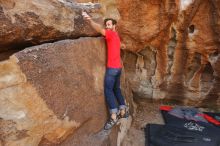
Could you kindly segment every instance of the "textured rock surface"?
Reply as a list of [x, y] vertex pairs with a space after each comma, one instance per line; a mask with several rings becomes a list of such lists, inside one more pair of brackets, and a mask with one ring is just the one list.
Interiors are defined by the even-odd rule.
[[50, 42], [68, 38], [77, 38], [81, 36], [97, 36], [98, 34], [86, 24], [83, 20], [81, 15], [81, 11], [84, 10], [88, 11], [92, 15], [94, 19], [101, 19], [101, 13], [99, 4], [79, 4], [62, 0], [47, 0], [43, 1], [31, 0], [26, 1], [6, 0], [8, 1], [1, 0], [0, 3], [0, 51], [5, 47], [9, 48], [13, 47], [16, 48], [26, 46], [41, 44], [45, 42]]
[[120, 15], [118, 9], [117, 0], [71, 0], [79, 3], [88, 3], [86, 2], [99, 3], [101, 6], [101, 12], [103, 13], [104, 17], [108, 17], [113, 18], [117, 20], [118, 20], [120, 19]]
[[[102, 129], [107, 117], [107, 109], [103, 93], [103, 82], [105, 70], [105, 44], [103, 38], [81, 38], [76, 40], [67, 40], [45, 44], [38, 46], [27, 48], [17, 53], [9, 60], [1, 63], [0, 66], [3, 71], [0, 75], [0, 130], [1, 132], [0, 139], [3, 144], [10, 146], [15, 146], [19, 145], [24, 146], [34, 146], [38, 145], [47, 146], [53, 146], [57, 145], [61, 146], [78, 145], [113, 145], [120, 144], [125, 134], [131, 123], [131, 119], [121, 121], [120, 124], [111, 131], [104, 132]], [[123, 93], [127, 98], [127, 103], [131, 103], [131, 94], [128, 89], [123, 77], [122, 79]]]
[[35, 88], [28, 82], [26, 76], [21, 71], [17, 62], [18, 61], [16, 57], [11, 57], [11, 59], [0, 63], [0, 67], [1, 71], [0, 78], [0, 137], [0, 144], [3, 146], [5, 145], [10, 146], [27, 146], [37, 146], [40, 141], [42, 137], [46, 137], [50, 142], [58, 143], [64, 139], [76, 129], [80, 124], [74, 121], [69, 121], [68, 118], [63, 119], [58, 119], [52, 110], [50, 110], [44, 101], [39, 95]]
[[[125, 52], [123, 56], [128, 77], [132, 84], [134, 93], [138, 96], [157, 99], [170, 99], [179, 103], [190, 104], [195, 104], [218, 109], [219, 105], [219, 92], [220, 94], [219, 84], [216, 66], [218, 61], [217, 57], [219, 52], [220, 16], [220, 5], [219, 1], [215, 0], [210, 1], [206, 0], [185, 1], [183, 0], [178, 1], [173, 0], [157, 1], [138, 1], [140, 0], [126, 2], [128, 5], [124, 5], [125, 1], [122, 0], [118, 1], [118, 6], [121, 17], [119, 28], [123, 41], [126, 45], [126, 49], [132, 52]], [[210, 104], [207, 100], [211, 100], [214, 101]], [[140, 11], [134, 11], [138, 9]]]

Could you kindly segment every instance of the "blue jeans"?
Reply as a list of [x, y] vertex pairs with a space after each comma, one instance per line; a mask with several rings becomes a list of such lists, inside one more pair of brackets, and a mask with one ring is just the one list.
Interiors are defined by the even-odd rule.
[[121, 93], [120, 84], [121, 68], [107, 68], [105, 76], [104, 85], [104, 92], [107, 103], [108, 106], [110, 110], [110, 114], [119, 112], [118, 111], [118, 107], [120, 109], [125, 109], [126, 107], [124, 98]]

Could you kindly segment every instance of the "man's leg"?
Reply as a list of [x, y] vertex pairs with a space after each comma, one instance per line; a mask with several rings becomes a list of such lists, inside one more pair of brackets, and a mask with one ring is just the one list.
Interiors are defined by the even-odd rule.
[[113, 87], [114, 89], [115, 79], [116, 75], [113, 69], [107, 69], [105, 76], [104, 85], [104, 91], [107, 104], [110, 110], [110, 113], [111, 117], [107, 123], [105, 125], [104, 129], [109, 129], [113, 126], [114, 126], [117, 121], [117, 118], [118, 106], [116, 102], [116, 98], [114, 94]]
[[115, 113], [119, 112], [118, 111], [118, 108], [116, 107], [118, 107], [116, 103], [116, 99], [115, 101], [116, 98], [113, 91], [114, 86], [115, 82], [115, 77], [110, 75], [107, 75], [106, 73], [105, 79], [104, 94], [105, 92], [106, 101], [110, 110], [110, 114]]
[[124, 116], [126, 112], [126, 109], [125, 100], [122, 94], [121, 95], [120, 83], [121, 69], [120, 70], [117, 75], [115, 79], [114, 92], [119, 104], [120, 113], [121, 117], [125, 117]]

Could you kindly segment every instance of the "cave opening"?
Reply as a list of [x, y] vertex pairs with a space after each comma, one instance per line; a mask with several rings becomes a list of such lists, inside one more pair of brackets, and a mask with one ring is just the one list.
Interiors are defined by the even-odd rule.
[[189, 33], [194, 33], [195, 29], [195, 25], [190, 25], [188, 29], [189, 31]]

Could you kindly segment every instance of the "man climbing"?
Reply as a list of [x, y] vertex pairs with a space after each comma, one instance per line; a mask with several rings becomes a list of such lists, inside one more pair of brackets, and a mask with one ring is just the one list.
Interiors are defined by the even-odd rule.
[[[108, 18], [104, 20], [105, 29], [99, 24], [93, 21], [91, 17], [85, 12], [82, 12], [84, 19], [88, 21], [91, 26], [98, 32], [102, 34], [105, 38], [107, 43], [107, 67], [105, 75], [104, 84], [104, 92], [108, 107], [109, 107], [110, 113], [110, 117], [108, 121], [106, 123], [104, 127], [105, 130], [111, 129], [117, 122], [119, 118], [124, 118], [128, 117], [128, 112], [127, 112], [124, 98], [121, 93], [120, 86], [121, 67], [120, 56], [120, 39], [117, 32], [116, 31], [116, 27], [117, 21], [111, 18]], [[117, 101], [118, 103], [115, 102]]]

